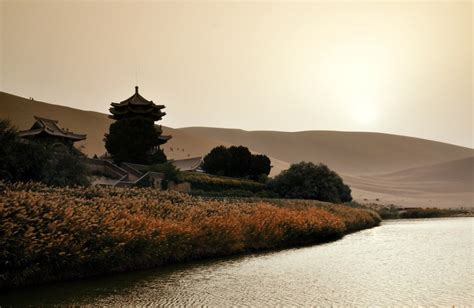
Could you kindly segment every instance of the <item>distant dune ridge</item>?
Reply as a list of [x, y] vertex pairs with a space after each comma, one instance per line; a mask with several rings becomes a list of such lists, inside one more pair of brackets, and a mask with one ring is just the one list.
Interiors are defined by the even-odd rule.
[[[264, 131], [247, 131], [235, 129], [192, 127], [177, 129], [164, 127], [164, 134], [170, 134], [174, 137], [163, 146], [167, 157], [174, 159], [205, 155], [214, 147], [220, 145], [243, 145], [249, 147], [253, 152], [266, 154], [272, 159], [272, 175], [278, 174], [292, 163], [302, 161], [323, 162], [343, 176], [353, 190], [353, 195], [357, 201], [387, 204], [392, 203], [407, 206], [470, 207], [474, 206], [474, 149], [422, 139], [379, 133], [320, 131], [288, 132]], [[33, 123], [35, 115], [58, 120], [60, 125], [74, 132], [87, 134], [87, 140], [78, 144], [87, 155], [102, 155], [105, 151], [103, 139], [112, 120], [105, 114], [75, 109], [31, 100], [6, 93], [0, 92], [0, 118], [8, 118], [20, 129], [29, 128]]]

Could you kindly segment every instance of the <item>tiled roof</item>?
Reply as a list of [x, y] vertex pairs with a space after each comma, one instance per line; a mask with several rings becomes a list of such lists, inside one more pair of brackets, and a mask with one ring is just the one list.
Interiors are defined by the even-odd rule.
[[43, 132], [53, 136], [62, 137], [74, 140], [74, 141], [78, 141], [86, 139], [86, 134], [76, 134], [63, 129], [58, 126], [58, 121], [44, 118], [35, 116], [36, 121], [33, 125], [29, 130], [20, 131], [19, 134], [20, 137], [25, 137], [37, 135], [43, 133]]
[[140, 106], [138, 105], [145, 106], [152, 106], [159, 109], [165, 108], [165, 106], [163, 105], [155, 105], [153, 101], [145, 99], [144, 97], [139, 94], [138, 90], [138, 86], [135, 87], [135, 92], [132, 96], [125, 100], [120, 102], [121, 103], [112, 103], [111, 105], [115, 107], [119, 107], [124, 106], [131, 105]]
[[178, 169], [182, 171], [195, 171], [201, 166], [202, 162], [202, 157], [192, 157], [194, 158], [190, 158], [178, 160], [172, 160], [171, 163], [172, 164]]

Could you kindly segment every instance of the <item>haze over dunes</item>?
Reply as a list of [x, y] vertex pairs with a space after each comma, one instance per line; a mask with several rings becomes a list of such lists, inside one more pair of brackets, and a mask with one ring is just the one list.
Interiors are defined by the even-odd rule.
[[[468, 148], [416, 138], [376, 133], [321, 131], [287, 132], [263, 131], [247, 131], [231, 129], [196, 127], [176, 129], [164, 127], [165, 134], [170, 134], [174, 137], [163, 147], [169, 158], [174, 159], [205, 155], [209, 150], [218, 145], [247, 145], [252, 151], [266, 154], [272, 158], [273, 176], [293, 163], [303, 161], [323, 162], [341, 174], [351, 186], [354, 196], [358, 201], [386, 203], [392, 203], [409, 206], [439, 206], [448, 207], [473, 205], [473, 186], [474, 151]], [[20, 130], [31, 127], [35, 115], [58, 120], [60, 125], [75, 132], [87, 134], [87, 140], [79, 144], [88, 156], [104, 154], [103, 138], [111, 122], [106, 114], [81, 110], [30, 100], [6, 93], [0, 92], [0, 118], [9, 118]]]
[[436, 163], [466, 157], [474, 152], [470, 149], [448, 144], [415, 138], [377, 133], [355, 132], [319, 131], [287, 132], [263, 131], [247, 131], [231, 129], [196, 127], [180, 129], [186, 132], [232, 144], [242, 144], [258, 152], [269, 153], [282, 160], [291, 163], [302, 161], [324, 162], [339, 172], [358, 175], [377, 174], [396, 171], [417, 166]]
[[327, 130], [336, 131], [367, 131], [419, 137], [472, 148], [472, 1], [355, 1], [65, 1], [0, 1], [0, 18], [3, 31], [1, 66], [0, 91], [11, 93], [81, 109], [107, 113], [107, 102], [127, 98], [134, 85], [138, 84], [146, 97], [167, 105], [166, 123], [173, 127], [200, 126], [279, 131]]

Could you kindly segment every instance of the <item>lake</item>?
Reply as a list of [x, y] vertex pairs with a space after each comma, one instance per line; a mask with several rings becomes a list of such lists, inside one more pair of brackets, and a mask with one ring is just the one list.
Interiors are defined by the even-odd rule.
[[418, 305], [471, 306], [474, 302], [474, 218], [446, 218], [439, 219], [401, 220], [385, 221], [378, 227], [351, 234], [338, 241], [321, 245], [171, 266], [166, 268], [31, 287], [0, 294], [0, 304], [37, 304], [50, 305], [65, 304], [124, 305], [195, 306], [199, 305], [220, 306], [241, 305], [262, 306], [289, 305], [355, 306], [379, 305], [383, 306]]

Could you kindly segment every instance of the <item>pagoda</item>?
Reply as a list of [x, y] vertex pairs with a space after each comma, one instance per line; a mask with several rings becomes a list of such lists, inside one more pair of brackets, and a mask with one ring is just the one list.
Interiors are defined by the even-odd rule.
[[[112, 106], [109, 110], [111, 114], [109, 117], [115, 120], [119, 120], [127, 118], [134, 117], [138, 116], [147, 118], [154, 122], [163, 119], [161, 118], [167, 114], [161, 110], [166, 107], [163, 105], [156, 105], [153, 101], [145, 99], [144, 97], [139, 94], [139, 90], [138, 86], [135, 86], [135, 92], [132, 96], [125, 100], [118, 103], [111, 102], [111, 106]], [[158, 144], [159, 145], [166, 143], [172, 137], [169, 135], [162, 135], [162, 128], [159, 124], [156, 128], [160, 135], [159, 137]]]
[[25, 139], [39, 141], [44, 141], [50, 143], [54, 143], [59, 142], [69, 146], [72, 146], [74, 142], [81, 141], [86, 139], [86, 134], [77, 134], [69, 131], [69, 130], [62, 128], [58, 125], [58, 121], [50, 119], [34, 116], [35, 120], [36, 120], [29, 130], [19, 131], [19, 136]]

